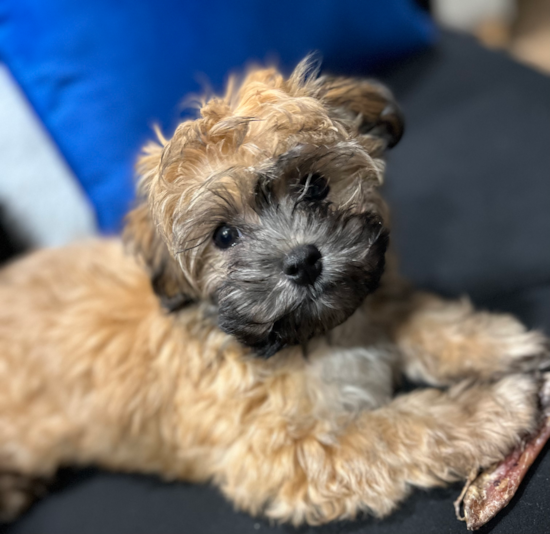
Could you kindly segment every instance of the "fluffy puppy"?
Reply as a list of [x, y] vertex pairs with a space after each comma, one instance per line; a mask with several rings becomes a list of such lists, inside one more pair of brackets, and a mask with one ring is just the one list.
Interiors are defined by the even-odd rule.
[[[13, 516], [28, 503], [33, 480], [49, 478], [60, 465], [91, 463], [118, 470], [157, 473], [168, 479], [213, 480], [237, 507], [281, 521], [321, 523], [367, 511], [378, 516], [388, 514], [415, 486], [428, 487], [467, 477], [472, 470], [500, 460], [538, 421], [536, 370], [550, 361], [543, 335], [525, 330], [513, 317], [474, 311], [468, 301], [450, 302], [408, 289], [389, 265], [383, 275], [388, 237], [388, 212], [378, 190], [383, 178], [385, 150], [399, 141], [403, 119], [388, 90], [369, 80], [320, 77], [306, 60], [286, 79], [274, 69], [252, 70], [239, 85], [233, 79], [225, 96], [202, 102], [199, 119], [182, 122], [171, 139], [149, 144], [139, 162], [139, 203], [129, 215], [125, 232], [126, 253], [118, 240], [104, 240], [38, 252], [5, 268], [0, 275], [0, 499], [4, 517]], [[435, 386], [394, 397], [395, 380], [402, 375]]]

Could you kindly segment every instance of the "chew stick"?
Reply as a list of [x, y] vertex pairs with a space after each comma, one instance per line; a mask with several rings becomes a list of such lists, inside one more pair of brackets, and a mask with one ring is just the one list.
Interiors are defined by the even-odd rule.
[[[454, 504], [457, 518], [462, 521], [466, 521], [466, 525], [469, 530], [477, 530], [491, 519], [508, 504], [517, 490], [526, 473], [550, 437], [550, 374], [546, 374], [545, 379], [541, 392], [541, 403], [543, 407], [544, 418], [537, 432], [515, 449], [501, 462], [489, 468], [478, 476], [476, 472], [470, 476], [461, 494]], [[460, 515], [460, 509], [463, 505], [463, 516]]]

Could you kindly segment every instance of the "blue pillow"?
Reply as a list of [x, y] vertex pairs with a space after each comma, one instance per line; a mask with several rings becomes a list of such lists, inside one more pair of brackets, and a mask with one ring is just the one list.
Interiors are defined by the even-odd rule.
[[358, 1], [352, 0], [279, 0], [275, 2], [252, 0], [214, 0], [208, 1], [160, 0], [0, 0], [0, 55], [22, 88], [72, 168], [95, 208], [99, 226], [104, 232], [117, 232], [133, 197], [133, 165], [141, 144], [151, 136], [151, 127], [156, 121], [169, 134], [181, 114], [180, 101], [188, 92], [201, 92], [201, 81], [206, 79], [215, 90], [221, 89], [228, 70], [242, 67], [250, 59], [263, 60], [278, 56], [281, 67], [290, 68], [311, 50], [321, 51], [326, 69], [342, 72], [366, 73], [380, 63], [415, 51], [434, 41], [435, 30], [429, 18], [410, 0]]

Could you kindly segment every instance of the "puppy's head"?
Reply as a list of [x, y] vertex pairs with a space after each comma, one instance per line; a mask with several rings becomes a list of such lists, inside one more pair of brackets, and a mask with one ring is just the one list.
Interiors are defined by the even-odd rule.
[[153, 286], [166, 308], [173, 311], [189, 303], [204, 300], [216, 305], [219, 327], [266, 358], [286, 346], [301, 343], [344, 322], [377, 286], [384, 267], [384, 256], [387, 244], [386, 208], [377, 191], [383, 177], [383, 152], [398, 141], [402, 132], [402, 118], [388, 90], [372, 81], [339, 78], [317, 77], [306, 60], [286, 79], [274, 69], [252, 70], [238, 87], [233, 81], [224, 98], [213, 98], [203, 103], [200, 118], [180, 124], [172, 139], [147, 146], [139, 164], [141, 203], [128, 216], [125, 240], [142, 259], [150, 272]]

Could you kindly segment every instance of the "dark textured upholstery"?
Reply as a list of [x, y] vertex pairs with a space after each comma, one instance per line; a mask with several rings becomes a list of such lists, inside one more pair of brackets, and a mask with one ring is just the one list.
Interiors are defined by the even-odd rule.
[[[528, 325], [545, 329], [550, 335], [550, 79], [516, 64], [503, 55], [487, 51], [465, 36], [444, 34], [439, 48], [382, 75], [395, 90], [408, 119], [408, 130], [402, 144], [390, 154], [386, 192], [394, 211], [394, 242], [401, 256], [403, 271], [419, 285], [453, 296], [469, 293], [480, 306], [517, 313]], [[415, 492], [394, 515], [382, 521], [367, 518], [353, 523], [338, 523], [315, 529], [294, 529], [285, 526], [271, 527], [266, 523], [232, 511], [232, 506], [213, 488], [176, 483], [167, 485], [156, 478], [89, 471], [65, 471], [49, 497], [39, 503], [18, 522], [5, 530], [10, 533], [100, 534], [179, 533], [245, 534], [261, 532], [294, 533], [443, 533], [466, 532], [465, 526], [455, 519], [452, 503], [461, 487]], [[511, 505], [481, 532], [520, 533], [550, 532], [550, 456], [546, 452], [537, 462]]]

